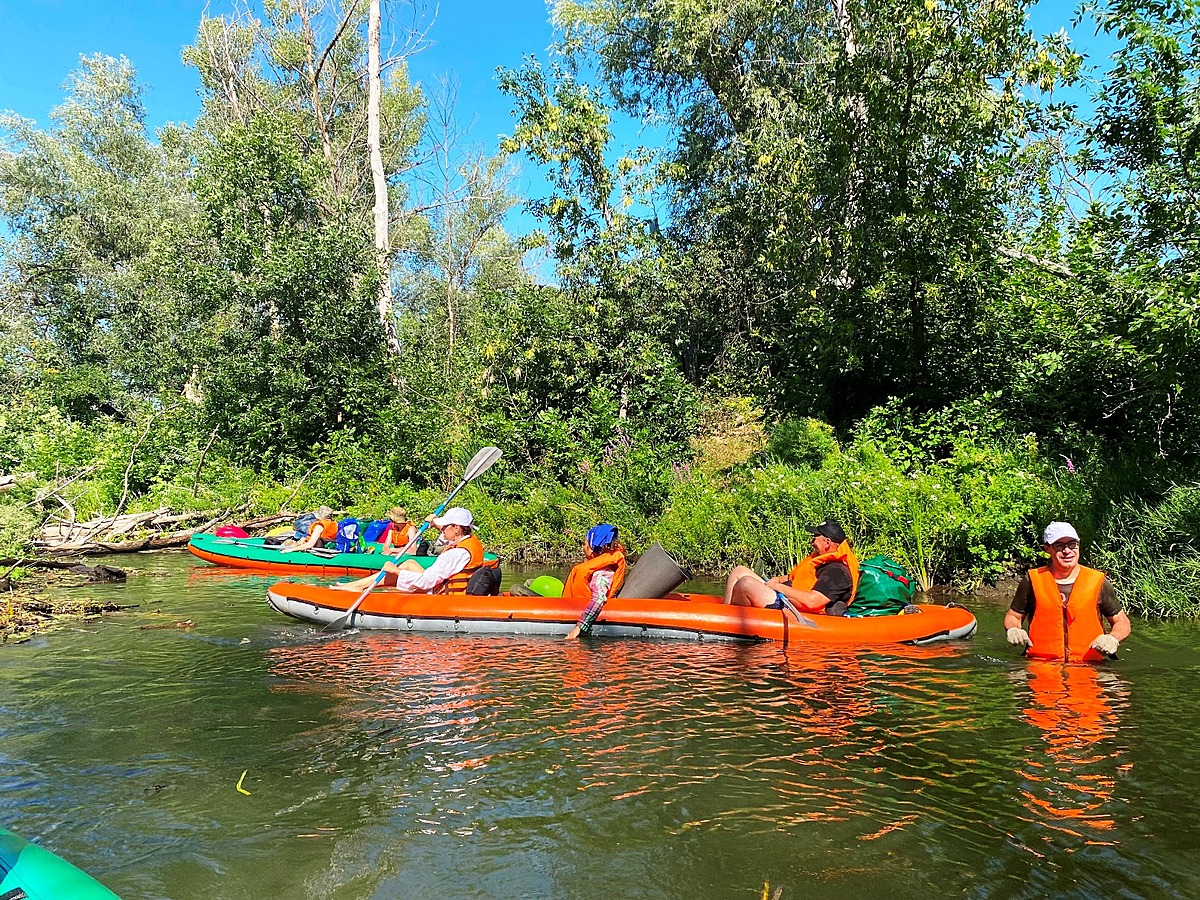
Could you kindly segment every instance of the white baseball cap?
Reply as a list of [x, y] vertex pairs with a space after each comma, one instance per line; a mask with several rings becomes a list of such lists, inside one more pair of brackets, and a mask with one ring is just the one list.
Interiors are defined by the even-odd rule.
[[1051, 545], [1065, 538], [1080, 540], [1078, 533], [1071, 524], [1067, 522], [1056, 521], [1049, 523], [1045, 530], [1043, 538], [1043, 543], [1047, 545]]
[[448, 525], [456, 525], [469, 528], [473, 526], [473, 517], [470, 511], [462, 507], [452, 507], [445, 512], [441, 517], [435, 517], [432, 521], [433, 526], [440, 529]]

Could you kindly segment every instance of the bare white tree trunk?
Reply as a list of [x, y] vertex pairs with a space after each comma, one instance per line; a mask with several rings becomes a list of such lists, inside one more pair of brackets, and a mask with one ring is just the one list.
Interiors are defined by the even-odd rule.
[[[859, 144], [865, 134], [867, 125], [867, 110], [865, 98], [860, 92], [854, 91], [847, 100], [850, 121], [849, 158], [846, 187], [846, 206], [843, 225], [847, 235], [851, 234], [860, 221], [863, 186], [863, 174], [859, 159]], [[833, 8], [836, 24], [842, 38], [847, 65], [852, 66], [857, 56], [857, 47], [854, 23], [850, 8], [850, 0], [834, 0]], [[839, 272], [835, 279], [840, 287], [845, 290], [852, 285], [848, 264], [848, 254], [842, 252]]]
[[367, 140], [374, 191], [373, 221], [376, 255], [380, 273], [380, 286], [377, 304], [379, 314], [389, 345], [393, 350], [397, 350], [393, 317], [393, 300], [391, 286], [388, 185], [384, 172], [381, 149], [381, 59], [380, 46], [381, 24], [381, 0], [370, 0], [368, 32], [368, 117]]

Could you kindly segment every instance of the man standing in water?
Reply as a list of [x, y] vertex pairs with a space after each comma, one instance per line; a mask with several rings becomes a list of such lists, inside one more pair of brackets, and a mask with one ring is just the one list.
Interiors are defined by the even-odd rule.
[[800, 610], [811, 613], [844, 616], [854, 597], [859, 578], [859, 563], [840, 524], [830, 519], [806, 529], [812, 534], [812, 552], [798, 563], [787, 576], [777, 576], [767, 581], [746, 566], [736, 566], [728, 576], [724, 602], [736, 605], [782, 609], [787, 601]]
[[[1131, 632], [1131, 624], [1104, 573], [1080, 565], [1080, 539], [1073, 526], [1066, 522], [1051, 522], [1045, 530], [1043, 538], [1044, 549], [1049, 555], [1049, 565], [1030, 570], [1019, 585], [1004, 622], [1008, 643], [1025, 647], [1028, 657], [1074, 662], [1098, 660], [1115, 655], [1119, 645]], [[1109, 621], [1110, 631], [1106, 635], [1101, 616]]]

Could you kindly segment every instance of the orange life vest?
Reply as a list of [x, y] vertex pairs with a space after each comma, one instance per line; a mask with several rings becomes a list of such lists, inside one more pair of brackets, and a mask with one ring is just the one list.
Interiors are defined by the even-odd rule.
[[617, 548], [583, 561], [572, 568], [565, 583], [562, 598], [585, 606], [591, 599], [590, 578], [595, 572], [609, 568], [616, 569], [610, 590], [610, 596], [615, 595], [624, 582], [626, 571], [626, 560], [623, 548]]
[[308, 533], [311, 537], [315, 530], [320, 529], [320, 541], [331, 541], [337, 539], [338, 527], [336, 522], [328, 519], [317, 519], [310, 528]]
[[1035, 600], [1035, 609], [1028, 631], [1032, 644], [1026, 655], [1035, 658], [1061, 660], [1065, 662], [1096, 661], [1105, 658], [1089, 646], [1094, 639], [1104, 633], [1098, 607], [1101, 588], [1105, 577], [1101, 571], [1081, 566], [1066, 604], [1062, 600], [1058, 585], [1047, 566], [1030, 570], [1029, 575]]
[[483, 546], [479, 539], [472, 533], [455, 543], [452, 547], [469, 550], [470, 556], [467, 566], [459, 572], [451, 576], [437, 589], [436, 593], [462, 594], [466, 593], [467, 586], [473, 573], [479, 568], [488, 567], [494, 568], [498, 567], [498, 560], [486, 560]]
[[852, 580], [852, 594], [846, 601], [847, 605], [853, 601], [859, 581], [859, 560], [845, 540], [834, 550], [825, 554], [812, 554], [801, 560], [789, 573], [789, 580], [792, 587], [798, 590], [811, 591], [817, 582], [817, 570], [821, 565], [836, 561], [841, 562], [847, 566]]
[[404, 549], [416, 534], [417, 529], [410, 521], [401, 526], [393, 522], [389, 525], [387, 534], [385, 536], [385, 541], [390, 540], [392, 547]]

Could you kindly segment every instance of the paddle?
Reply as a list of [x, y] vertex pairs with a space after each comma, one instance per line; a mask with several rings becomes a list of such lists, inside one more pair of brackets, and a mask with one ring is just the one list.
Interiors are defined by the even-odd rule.
[[[493, 465], [502, 455], [502, 451], [495, 447], [485, 447], [476, 454], [465, 468], [462, 479], [433, 513], [435, 517], [441, 515], [459, 491]], [[351, 620], [354, 614], [372, 590], [382, 582], [386, 575], [385, 569], [381, 568], [377, 575], [352, 604], [344, 615], [333, 621], [322, 630], [326, 632], [334, 632], [343, 630]], [[423, 521], [413, 537], [390, 561], [395, 562], [409, 553], [429, 527], [429, 521]]]
[[[272, 545], [250, 543], [242, 540], [217, 538], [213, 543], [241, 546], [253, 549], [265, 550], [280, 549]], [[327, 548], [312, 547], [305, 551], [310, 554], [329, 559], [339, 555], [339, 551]]]
[[804, 615], [794, 603], [781, 592], [776, 591], [777, 597], [785, 608], [791, 612], [796, 618], [798, 622], [804, 622]]

